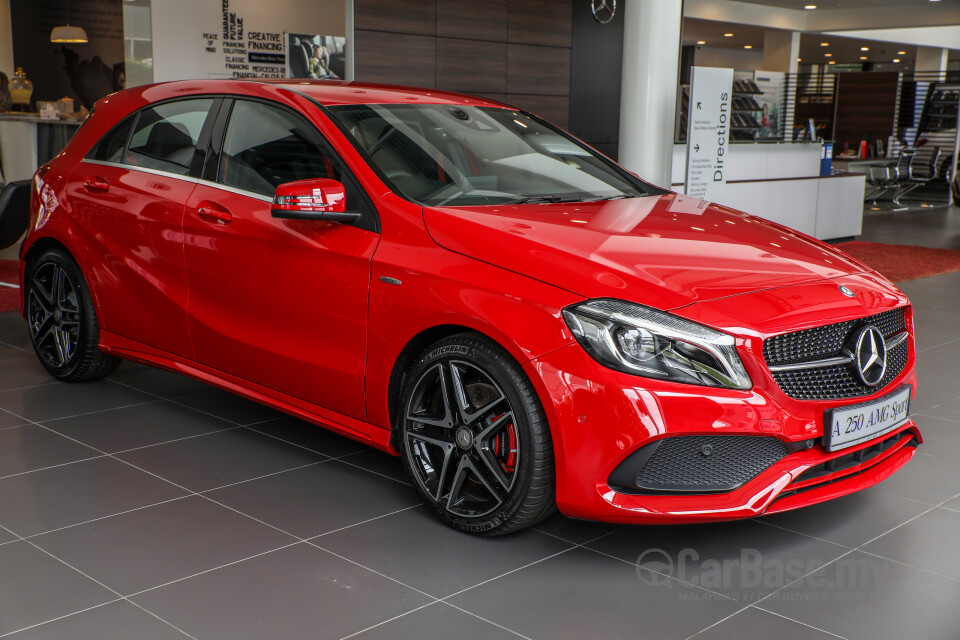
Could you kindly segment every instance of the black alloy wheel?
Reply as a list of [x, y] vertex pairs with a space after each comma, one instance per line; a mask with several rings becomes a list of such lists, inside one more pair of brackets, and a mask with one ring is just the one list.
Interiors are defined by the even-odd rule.
[[434, 343], [421, 357], [405, 380], [401, 410], [401, 446], [404, 463], [426, 501], [442, 520], [458, 529], [481, 535], [499, 535], [532, 526], [554, 511], [553, 451], [546, 419], [531, 384], [515, 361], [498, 345], [476, 334], [459, 334]]
[[49, 250], [29, 263], [26, 278], [26, 312], [32, 344], [41, 364], [56, 378], [66, 381], [90, 380], [104, 376], [113, 371], [119, 363], [119, 359], [103, 353], [98, 349], [99, 329], [92, 301], [79, 268], [69, 255], [59, 250]]

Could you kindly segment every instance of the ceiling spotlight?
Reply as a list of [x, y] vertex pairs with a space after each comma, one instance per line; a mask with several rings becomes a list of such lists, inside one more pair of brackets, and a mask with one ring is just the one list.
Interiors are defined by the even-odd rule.
[[821, 41], [820, 46], [823, 47], [829, 46], [829, 43], [827, 42], [822, 42]]
[[810, 4], [804, 6], [804, 9], [809, 10], [813, 10], [817, 8], [817, 5]]
[[899, 63], [900, 61], [900, 59], [896, 58], [891, 61], [894, 63]]
[[835, 61], [831, 60], [827, 63], [831, 65], [835, 64]]
[[865, 46], [860, 48], [861, 51], [869, 51], [869, 47], [868, 47]]
[[869, 58], [866, 56], [860, 56], [859, 59], [862, 60], [866, 60]]
[[744, 45], [744, 49], [752, 49], [752, 45]]
[[798, 62], [802, 62], [802, 58], [799, 58], [798, 56], [797, 60]]
[[701, 41], [697, 41], [697, 45], [705, 45], [706, 43], [706, 41], [700, 40]]
[[905, 51], [897, 51], [898, 55], [906, 55], [907, 52]]
[[824, 56], [827, 57], [832, 57], [832, 53], [825, 53]]
[[732, 33], [723, 33], [724, 37], [732, 37], [735, 35]]

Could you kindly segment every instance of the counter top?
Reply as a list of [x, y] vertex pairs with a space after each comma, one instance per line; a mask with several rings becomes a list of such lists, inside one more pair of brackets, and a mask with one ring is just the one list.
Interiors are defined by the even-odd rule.
[[2, 112], [0, 112], [0, 121], [15, 121], [37, 123], [60, 124], [71, 126], [78, 126], [84, 121], [81, 119], [41, 118], [38, 113]]

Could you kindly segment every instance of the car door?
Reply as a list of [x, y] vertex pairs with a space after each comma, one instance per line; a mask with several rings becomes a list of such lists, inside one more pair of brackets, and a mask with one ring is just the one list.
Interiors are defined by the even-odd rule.
[[[363, 381], [366, 353], [367, 306], [372, 256], [379, 240], [375, 212], [356, 181], [316, 128], [301, 115], [276, 103], [238, 98], [222, 108], [204, 177], [188, 200], [184, 222], [185, 254], [190, 293], [188, 316], [197, 361], [221, 371], [361, 420], [365, 415]], [[331, 221], [279, 219], [270, 216], [275, 187], [286, 182], [323, 176], [345, 182], [348, 208], [365, 214], [352, 226]]]
[[205, 146], [212, 120], [208, 120], [220, 98], [205, 97], [160, 103], [135, 112], [111, 129], [69, 175], [67, 187], [78, 234], [86, 274], [97, 294], [101, 326], [112, 333], [178, 356], [193, 357], [186, 320], [187, 282], [182, 245], [182, 223], [184, 207], [203, 165], [197, 145]]

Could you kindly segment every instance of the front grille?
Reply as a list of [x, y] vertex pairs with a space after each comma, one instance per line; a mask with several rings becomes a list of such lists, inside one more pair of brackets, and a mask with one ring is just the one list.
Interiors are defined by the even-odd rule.
[[[764, 358], [768, 366], [799, 363], [839, 356], [844, 346], [854, 332], [866, 325], [876, 325], [886, 339], [905, 330], [905, 308], [898, 308], [858, 320], [852, 320], [773, 337], [766, 340], [763, 347]], [[903, 371], [908, 359], [908, 341], [904, 341], [887, 352], [887, 367], [884, 377], [876, 387], [869, 387], [861, 381], [852, 364], [845, 364], [794, 371], [772, 372], [772, 376], [783, 392], [792, 398], [804, 400], [837, 399], [855, 398], [872, 394], [891, 382]]]
[[750, 480], [788, 454], [787, 444], [775, 438], [764, 436], [710, 436], [679, 436], [662, 439], [640, 449], [621, 463], [610, 477], [609, 485], [619, 491], [629, 493], [715, 493], [733, 490]]

